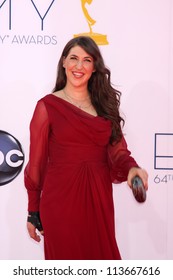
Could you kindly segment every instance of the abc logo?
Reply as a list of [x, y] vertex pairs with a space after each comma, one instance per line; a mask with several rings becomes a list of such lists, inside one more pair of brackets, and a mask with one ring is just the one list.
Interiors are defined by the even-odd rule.
[[22, 168], [24, 161], [24, 154], [22, 150], [21, 145], [17, 139], [10, 134], [4, 131], [0, 131], [0, 186], [4, 185], [10, 182], [19, 174], [22, 169]]

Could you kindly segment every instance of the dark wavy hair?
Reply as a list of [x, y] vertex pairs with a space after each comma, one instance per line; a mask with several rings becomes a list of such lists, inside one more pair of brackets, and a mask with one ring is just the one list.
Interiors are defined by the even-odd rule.
[[98, 115], [103, 117], [111, 121], [112, 125], [112, 133], [110, 139], [110, 143], [117, 142], [122, 138], [121, 122], [124, 126], [124, 119], [121, 117], [119, 112], [121, 92], [115, 89], [111, 84], [111, 73], [109, 69], [105, 65], [103, 58], [99, 49], [97, 45], [93, 39], [87, 36], [80, 36], [70, 40], [65, 46], [59, 61], [57, 69], [57, 77], [55, 85], [52, 92], [55, 92], [64, 88], [66, 84], [67, 79], [63, 65], [63, 59], [68, 56], [69, 52], [73, 47], [78, 46], [84, 49], [86, 53], [87, 53], [93, 58], [94, 62], [94, 67], [96, 71], [93, 73], [88, 82], [88, 89], [90, 93], [91, 101]]

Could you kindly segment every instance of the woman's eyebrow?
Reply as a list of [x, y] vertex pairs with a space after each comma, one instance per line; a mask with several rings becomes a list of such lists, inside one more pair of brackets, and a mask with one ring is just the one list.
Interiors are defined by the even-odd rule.
[[[74, 54], [69, 55], [71, 56], [78, 57], [78, 55]], [[83, 58], [88, 58], [92, 59], [92, 57], [90, 56], [86, 56]]]

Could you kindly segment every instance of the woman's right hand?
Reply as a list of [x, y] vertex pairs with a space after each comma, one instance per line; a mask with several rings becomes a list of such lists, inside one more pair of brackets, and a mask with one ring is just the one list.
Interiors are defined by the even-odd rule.
[[44, 235], [44, 233], [42, 225], [40, 218], [40, 216], [39, 211], [34, 212], [30, 211], [29, 210], [27, 221], [27, 227], [29, 234], [31, 238], [38, 242], [40, 242], [41, 238], [39, 237], [41, 236], [36, 233], [39, 232], [40, 232], [41, 235]]
[[[27, 226], [28, 232], [31, 238], [38, 242], [42, 241], [41, 240], [39, 233], [38, 235], [37, 233], [37, 229], [36, 228], [32, 223], [28, 222], [27, 221]], [[43, 229], [42, 231], [39, 231], [41, 235], [45, 235], [44, 234]]]

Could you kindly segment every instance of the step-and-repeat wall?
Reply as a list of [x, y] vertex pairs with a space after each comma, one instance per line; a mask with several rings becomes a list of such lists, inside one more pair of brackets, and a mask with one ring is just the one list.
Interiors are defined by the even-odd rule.
[[149, 173], [149, 189], [146, 202], [142, 204], [136, 202], [126, 183], [113, 186], [115, 210], [116, 235], [123, 259], [173, 259], [173, 217], [173, 109], [173, 81], [173, 8], [171, 0], [96, 0], [90, 1], [80, 0], [0, 0], [0, 229], [0, 260], [35, 259], [43, 259], [43, 240], [38, 244], [29, 238], [26, 228], [27, 206], [27, 197], [23, 181], [23, 171], [28, 159], [29, 145], [29, 123], [35, 106], [38, 99], [51, 92], [55, 82], [57, 62], [64, 46], [68, 40], [79, 34], [91, 35], [100, 47], [107, 66], [112, 70], [112, 83], [122, 92], [121, 111], [126, 121], [124, 132], [129, 148], [135, 158]]

